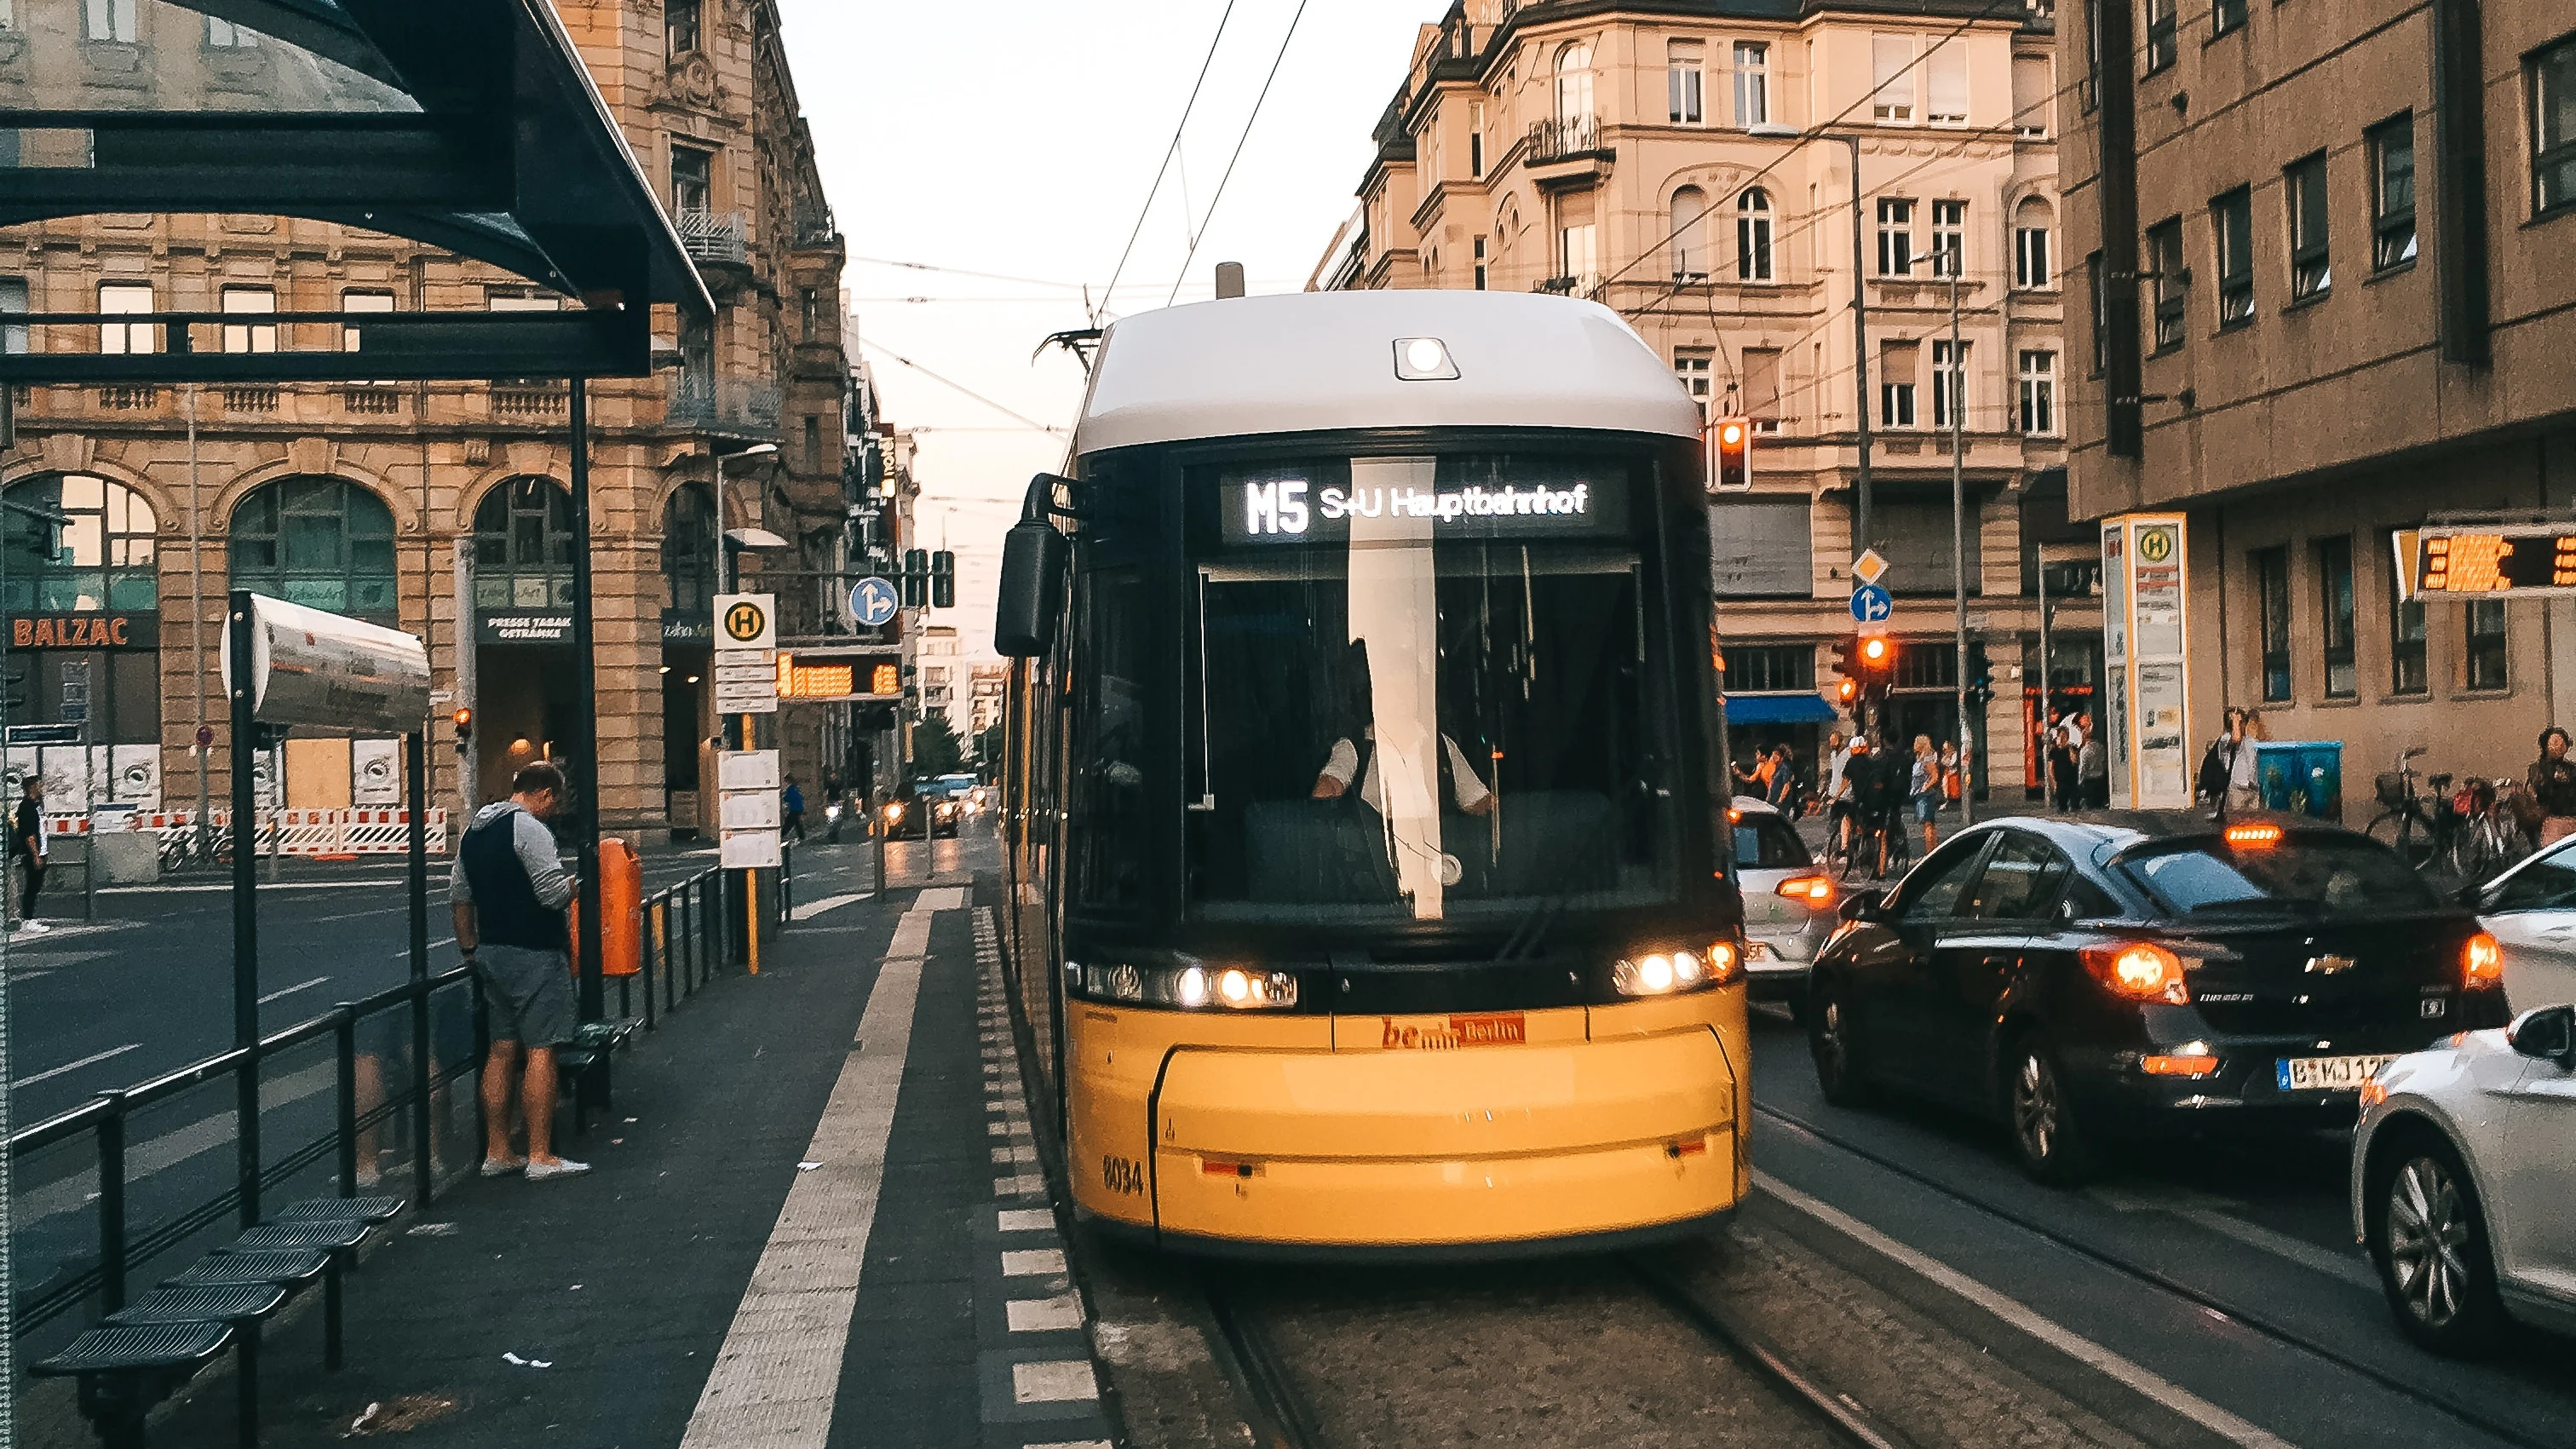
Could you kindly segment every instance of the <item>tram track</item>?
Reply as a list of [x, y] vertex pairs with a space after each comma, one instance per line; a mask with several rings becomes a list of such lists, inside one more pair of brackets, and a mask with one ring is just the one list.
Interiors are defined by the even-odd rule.
[[2414, 1381], [2316, 1339], [2260, 1311], [2250, 1309], [1956, 1185], [1879, 1150], [1854, 1141], [1795, 1114], [1757, 1100], [1755, 1112], [1822, 1143], [2131, 1280], [2219, 1316], [2277, 1344], [2329, 1364], [2518, 1449], [2568, 1449], [2567, 1441], [2541, 1438], [2458, 1397]]

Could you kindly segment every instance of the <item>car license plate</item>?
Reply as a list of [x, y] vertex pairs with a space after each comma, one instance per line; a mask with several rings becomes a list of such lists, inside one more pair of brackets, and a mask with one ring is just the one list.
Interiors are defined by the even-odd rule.
[[1746, 943], [1745, 959], [1750, 962], [1770, 960], [1774, 952], [1768, 943], [1755, 938]]
[[2357, 1090], [2381, 1068], [2396, 1059], [2395, 1055], [2295, 1058], [2279, 1059], [2277, 1063], [2277, 1085], [2283, 1091], [2330, 1090]]

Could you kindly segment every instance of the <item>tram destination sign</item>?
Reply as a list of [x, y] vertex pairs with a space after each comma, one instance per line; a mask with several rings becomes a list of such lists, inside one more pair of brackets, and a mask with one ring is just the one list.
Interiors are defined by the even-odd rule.
[[1468, 481], [1444, 477], [1425, 485], [1355, 483], [1346, 467], [1312, 469], [1282, 468], [1225, 471], [1220, 482], [1220, 538], [1228, 545], [1310, 544], [1346, 541], [1360, 521], [1427, 524], [1432, 539], [1596, 537], [1624, 531], [1626, 479], [1622, 470], [1604, 470], [1598, 476], [1558, 467]]
[[2435, 526], [2394, 534], [2395, 564], [2402, 594], [2409, 599], [2436, 597], [2576, 596], [2576, 524], [2468, 524]]

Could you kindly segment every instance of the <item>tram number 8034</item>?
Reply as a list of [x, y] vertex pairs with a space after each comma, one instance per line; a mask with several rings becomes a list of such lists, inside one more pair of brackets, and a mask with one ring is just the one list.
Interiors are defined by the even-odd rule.
[[1103, 1156], [1102, 1163], [1104, 1187], [1113, 1194], [1142, 1196], [1146, 1191], [1143, 1165], [1133, 1160], [1117, 1156]]

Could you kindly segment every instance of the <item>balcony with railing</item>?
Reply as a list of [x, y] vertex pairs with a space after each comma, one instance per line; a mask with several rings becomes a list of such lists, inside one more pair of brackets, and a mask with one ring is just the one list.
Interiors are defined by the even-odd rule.
[[781, 412], [780, 388], [772, 382], [710, 376], [685, 370], [670, 375], [666, 417], [669, 427], [705, 434], [773, 441], [779, 436]]
[[1544, 188], [1559, 189], [1594, 185], [1607, 176], [1615, 154], [1596, 115], [1547, 117], [1530, 125], [1523, 163], [1534, 181]]
[[702, 264], [745, 266], [749, 261], [744, 215], [738, 212], [681, 211], [675, 218], [676, 228], [686, 252], [693, 260]]

